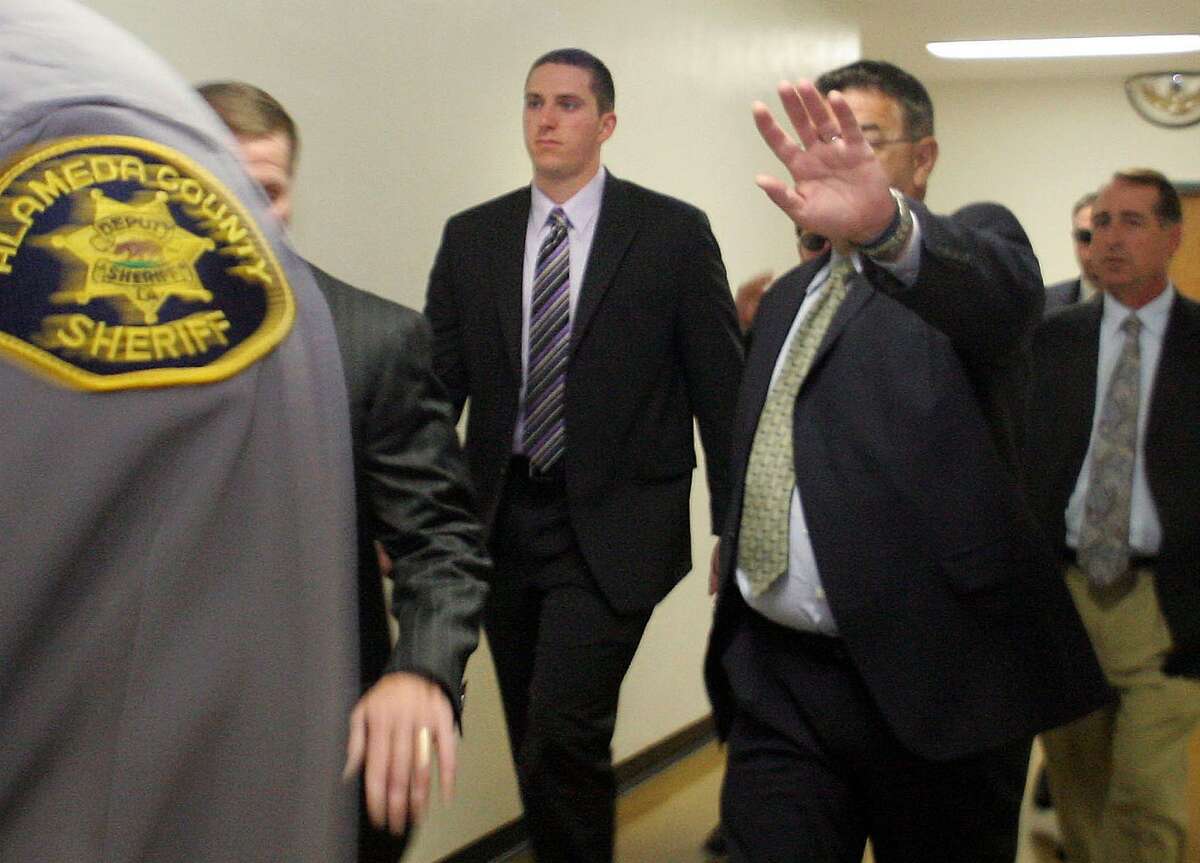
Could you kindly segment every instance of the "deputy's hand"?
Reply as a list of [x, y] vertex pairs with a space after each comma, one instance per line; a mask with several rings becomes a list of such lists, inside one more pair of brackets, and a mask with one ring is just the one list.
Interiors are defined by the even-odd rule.
[[398, 672], [385, 675], [359, 701], [352, 713], [344, 777], [348, 779], [365, 766], [364, 781], [368, 815], [373, 825], [401, 835], [410, 821], [418, 823], [427, 811], [433, 756], [436, 751], [443, 803], [453, 797], [457, 739], [452, 707], [441, 687], [420, 675]]
[[826, 101], [809, 81], [801, 81], [794, 85], [782, 81], [778, 87], [780, 99], [799, 140], [795, 140], [778, 125], [767, 106], [756, 101], [752, 110], [759, 132], [790, 174], [791, 185], [767, 175], [756, 176], [756, 182], [797, 225], [830, 238], [834, 242], [866, 243], [886, 231], [897, 210], [890, 193], [887, 178], [845, 100], [834, 90]]

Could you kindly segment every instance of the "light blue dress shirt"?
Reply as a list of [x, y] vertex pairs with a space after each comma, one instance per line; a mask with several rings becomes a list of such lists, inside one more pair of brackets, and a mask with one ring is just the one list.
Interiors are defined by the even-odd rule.
[[[745, 572], [738, 566], [735, 575], [740, 592], [748, 605], [773, 622], [795, 629], [829, 635], [838, 635], [837, 626], [824, 591], [816, 558], [808, 530], [799, 489], [794, 486], [789, 511], [789, 555], [787, 572], [758, 596], [753, 596]], [[817, 300], [825, 289], [832, 266], [842, 256], [834, 251], [829, 262], [814, 275], [776, 361], [771, 380], [773, 388], [781, 372], [783, 364], [800, 324], [811, 311]], [[913, 213], [913, 235], [905, 251], [898, 260], [890, 263], [875, 262], [887, 269], [904, 284], [911, 285], [916, 281], [920, 263], [921, 237], [919, 221]], [[851, 259], [857, 271], [862, 271], [862, 261], [857, 253]], [[852, 286], [851, 290], [859, 290], [861, 286]]]
[[1133, 555], [1150, 556], [1158, 553], [1162, 537], [1162, 528], [1146, 477], [1144, 443], [1153, 385], [1158, 366], [1171, 307], [1176, 293], [1173, 285], [1169, 284], [1160, 295], [1135, 312], [1105, 293], [1102, 299], [1104, 306], [1101, 319], [1096, 395], [1091, 436], [1087, 453], [1065, 513], [1067, 546], [1077, 550], [1090, 472], [1095, 434], [1111, 376], [1126, 338], [1119, 327], [1130, 314], [1136, 313], [1142, 325], [1139, 335], [1140, 363], [1139, 385], [1140, 389], [1130, 522], [1130, 548]]

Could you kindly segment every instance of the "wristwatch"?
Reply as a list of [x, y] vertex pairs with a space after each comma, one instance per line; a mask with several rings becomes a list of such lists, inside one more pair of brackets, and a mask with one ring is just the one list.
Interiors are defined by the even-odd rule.
[[856, 245], [859, 252], [877, 260], [887, 261], [896, 259], [907, 245], [913, 230], [913, 217], [904, 195], [895, 188], [890, 188], [890, 192], [897, 205], [896, 213], [888, 227], [877, 237], [865, 243]]

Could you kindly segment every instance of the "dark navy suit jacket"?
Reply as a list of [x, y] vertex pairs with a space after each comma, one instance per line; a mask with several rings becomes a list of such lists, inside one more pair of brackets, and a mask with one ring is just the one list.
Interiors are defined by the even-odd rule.
[[[794, 418], [795, 472], [823, 585], [845, 647], [894, 735], [911, 751], [932, 759], [951, 759], [993, 748], [1082, 715], [1104, 702], [1107, 689], [1054, 560], [1041, 544], [1018, 485], [1016, 441], [1031, 330], [1040, 316], [1043, 290], [1036, 261], [1017, 219], [997, 205], [975, 205], [944, 219], [913, 203], [922, 231], [921, 265], [915, 284], [907, 287], [869, 262], [838, 311], [796, 399]], [[738, 623], [747, 610], [734, 579], [745, 465], [776, 359], [808, 286], [823, 259], [789, 272], [762, 300], [740, 397], [734, 436], [733, 493], [722, 544], [722, 579], [706, 670], [719, 730], [728, 731], [738, 690], [752, 690], [761, 668]]]

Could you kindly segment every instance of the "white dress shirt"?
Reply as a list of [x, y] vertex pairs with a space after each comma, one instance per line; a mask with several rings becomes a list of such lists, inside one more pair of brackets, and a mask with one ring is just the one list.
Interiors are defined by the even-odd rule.
[[1127, 308], [1108, 294], [1104, 294], [1099, 346], [1096, 395], [1091, 436], [1087, 453], [1065, 513], [1067, 546], [1077, 550], [1087, 493], [1095, 435], [1110, 379], [1126, 338], [1120, 327], [1130, 313], [1136, 313], [1142, 325], [1138, 338], [1140, 351], [1139, 400], [1137, 423], [1137, 443], [1135, 451], [1129, 537], [1131, 553], [1136, 556], [1151, 556], [1157, 554], [1161, 543], [1162, 529], [1148, 483], [1145, 468], [1144, 439], [1149, 412], [1152, 390], [1175, 292], [1173, 285], [1169, 284], [1159, 296], [1136, 311]]
[[528, 373], [528, 345], [533, 286], [538, 252], [550, 229], [549, 218], [552, 210], [560, 206], [567, 218], [569, 253], [569, 304], [570, 316], [573, 321], [600, 210], [607, 171], [602, 166], [593, 178], [573, 196], [561, 205], [554, 202], [535, 185], [531, 183], [531, 206], [527, 224], [522, 285], [522, 381], [513, 440], [513, 453], [524, 453], [524, 430], [525, 392]]
[[[798, 487], [793, 487], [789, 512], [789, 555], [787, 572], [756, 597], [752, 595], [746, 574], [739, 566], [735, 573], [738, 586], [747, 604], [765, 617], [779, 624], [796, 629], [835, 636], [838, 631], [822, 585], [818, 565], [808, 531], [802, 502]], [[842, 256], [834, 250], [829, 262], [814, 275], [775, 363], [771, 382], [773, 388], [781, 372], [783, 364], [800, 324], [809, 313], [826, 286], [833, 263]], [[920, 264], [921, 234], [918, 218], [913, 214], [913, 235], [905, 251], [896, 262], [875, 262], [887, 269], [904, 284], [911, 285], [915, 282]], [[851, 257], [856, 270], [862, 271], [862, 258], [856, 253]]]

